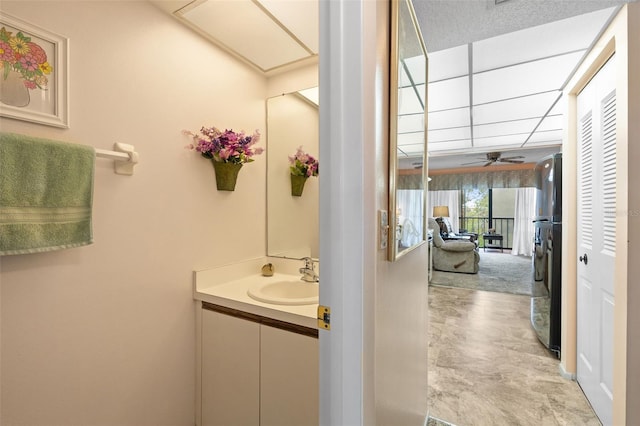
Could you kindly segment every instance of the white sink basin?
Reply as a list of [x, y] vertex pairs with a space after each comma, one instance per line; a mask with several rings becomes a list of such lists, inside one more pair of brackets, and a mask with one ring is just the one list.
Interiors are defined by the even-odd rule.
[[295, 281], [287, 280], [280, 280], [272, 282], [255, 285], [250, 287], [247, 292], [250, 297], [256, 300], [267, 303], [283, 305], [299, 305], [318, 304], [319, 287], [318, 283], [312, 282], [306, 282], [299, 279]]

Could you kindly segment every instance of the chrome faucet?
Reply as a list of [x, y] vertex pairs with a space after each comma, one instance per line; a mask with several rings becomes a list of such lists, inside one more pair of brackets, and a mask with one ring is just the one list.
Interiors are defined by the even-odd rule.
[[304, 261], [304, 267], [299, 269], [299, 271], [302, 275], [301, 280], [308, 282], [319, 282], [319, 275], [315, 272], [314, 267], [314, 262], [312, 258], [308, 257], [303, 257], [305, 258], [300, 259]]

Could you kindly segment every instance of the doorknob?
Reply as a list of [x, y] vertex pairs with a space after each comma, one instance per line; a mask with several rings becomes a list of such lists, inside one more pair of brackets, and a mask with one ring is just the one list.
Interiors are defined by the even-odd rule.
[[579, 261], [581, 262], [585, 262], [584, 263], [586, 266], [588, 262], [588, 258], [586, 252], [584, 255], [579, 257]]

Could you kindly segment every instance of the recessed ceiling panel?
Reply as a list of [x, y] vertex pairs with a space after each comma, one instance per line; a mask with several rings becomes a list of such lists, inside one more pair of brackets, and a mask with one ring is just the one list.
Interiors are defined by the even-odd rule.
[[473, 100], [474, 104], [478, 104], [548, 91], [561, 89], [563, 84], [582, 56], [583, 52], [578, 52], [542, 60], [481, 73], [474, 75], [473, 91], [474, 95]]
[[[470, 112], [468, 107], [457, 109], [428, 113], [428, 128], [433, 130], [457, 127], [466, 126], [470, 126]], [[429, 97], [431, 98], [432, 94], [430, 92]]]
[[260, 3], [279, 21], [307, 47], [316, 55], [319, 51], [319, 15], [318, 0], [299, 0], [293, 1], [271, 0], [256, 0]]
[[527, 142], [527, 146], [530, 144], [543, 142], [547, 143], [554, 142], [561, 142], [562, 140], [563, 130], [553, 130], [549, 131], [539, 131], [535, 132]]
[[464, 149], [468, 149], [472, 147], [471, 140], [467, 139], [468, 140], [463, 140], [443, 142], [437, 143], [439, 142], [434, 142], [428, 141], [428, 152], [439, 152], [457, 150]]
[[549, 115], [542, 121], [536, 130], [537, 131], [562, 130], [564, 126], [564, 117], [561, 115]]
[[[306, 50], [257, 6], [251, 0], [218, 1], [210, 0], [183, 12], [179, 12], [186, 20], [206, 33], [215, 41], [254, 64], [263, 70], [268, 70], [275, 67], [311, 56]], [[278, 45], [277, 49], [271, 48]]]
[[422, 113], [424, 110], [424, 104], [422, 100], [424, 97], [424, 85], [415, 88], [413, 87], [407, 87], [399, 89], [398, 100], [398, 115]]
[[473, 44], [474, 55], [473, 60], [474, 72], [478, 72], [568, 52], [588, 48], [591, 43], [612, 14], [615, 8], [610, 8], [586, 14], [506, 34], [477, 42]]
[[406, 144], [408, 145], [398, 146], [398, 154], [399, 158], [406, 157], [417, 157], [421, 156], [424, 152], [424, 144]]
[[532, 118], [530, 119], [519, 120], [474, 126], [474, 137], [477, 138], [501, 136], [516, 134], [527, 134], [531, 133], [540, 120], [539, 118]]
[[428, 138], [429, 142], [439, 142], [460, 140], [465, 139], [469, 139], [471, 136], [469, 127], [463, 127], [461, 128], [456, 128], [440, 130], [429, 130], [428, 134]]
[[474, 124], [484, 124], [503, 121], [541, 117], [545, 114], [554, 101], [558, 97], [558, 92], [551, 92], [509, 100], [501, 101], [474, 107]]
[[495, 137], [481, 138], [474, 138], [474, 147], [485, 147], [508, 146], [519, 146], [525, 141], [529, 134], [518, 134], [520, 135], [499, 136]]
[[429, 84], [428, 111], [435, 111], [469, 106], [469, 79], [466, 77], [452, 79]]
[[398, 116], [398, 133], [406, 133], [410, 132], [423, 131], [425, 130], [424, 121], [424, 113], [420, 112], [415, 114], [408, 115]]
[[398, 146], [397, 147], [399, 156], [403, 155], [406, 156], [416, 156], [424, 154], [425, 142], [425, 136], [424, 132], [412, 132], [414, 133], [399, 134], [397, 141]]
[[420, 85], [425, 83], [427, 77], [425, 72], [426, 68], [425, 64], [426, 60], [424, 56], [416, 56], [418, 57], [405, 58], [402, 64], [402, 71], [400, 74], [400, 80], [399, 84], [402, 86], [407, 86], [413, 84]]
[[458, 77], [463, 76], [468, 74], [468, 48], [466, 44], [461, 46], [436, 52], [429, 55], [429, 82]]

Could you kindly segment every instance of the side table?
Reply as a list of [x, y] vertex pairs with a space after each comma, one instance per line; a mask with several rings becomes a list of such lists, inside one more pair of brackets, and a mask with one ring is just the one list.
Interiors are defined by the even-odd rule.
[[489, 245], [488, 247], [487, 243], [493, 244], [495, 241], [499, 241], [499, 247], [502, 253], [503, 251], [503, 236], [500, 234], [485, 234], [487, 233], [483, 234], [484, 243], [484, 247], [483, 248], [485, 252], [487, 247], [491, 249], [492, 248], [496, 248], [497, 250], [498, 246], [496, 245]]

